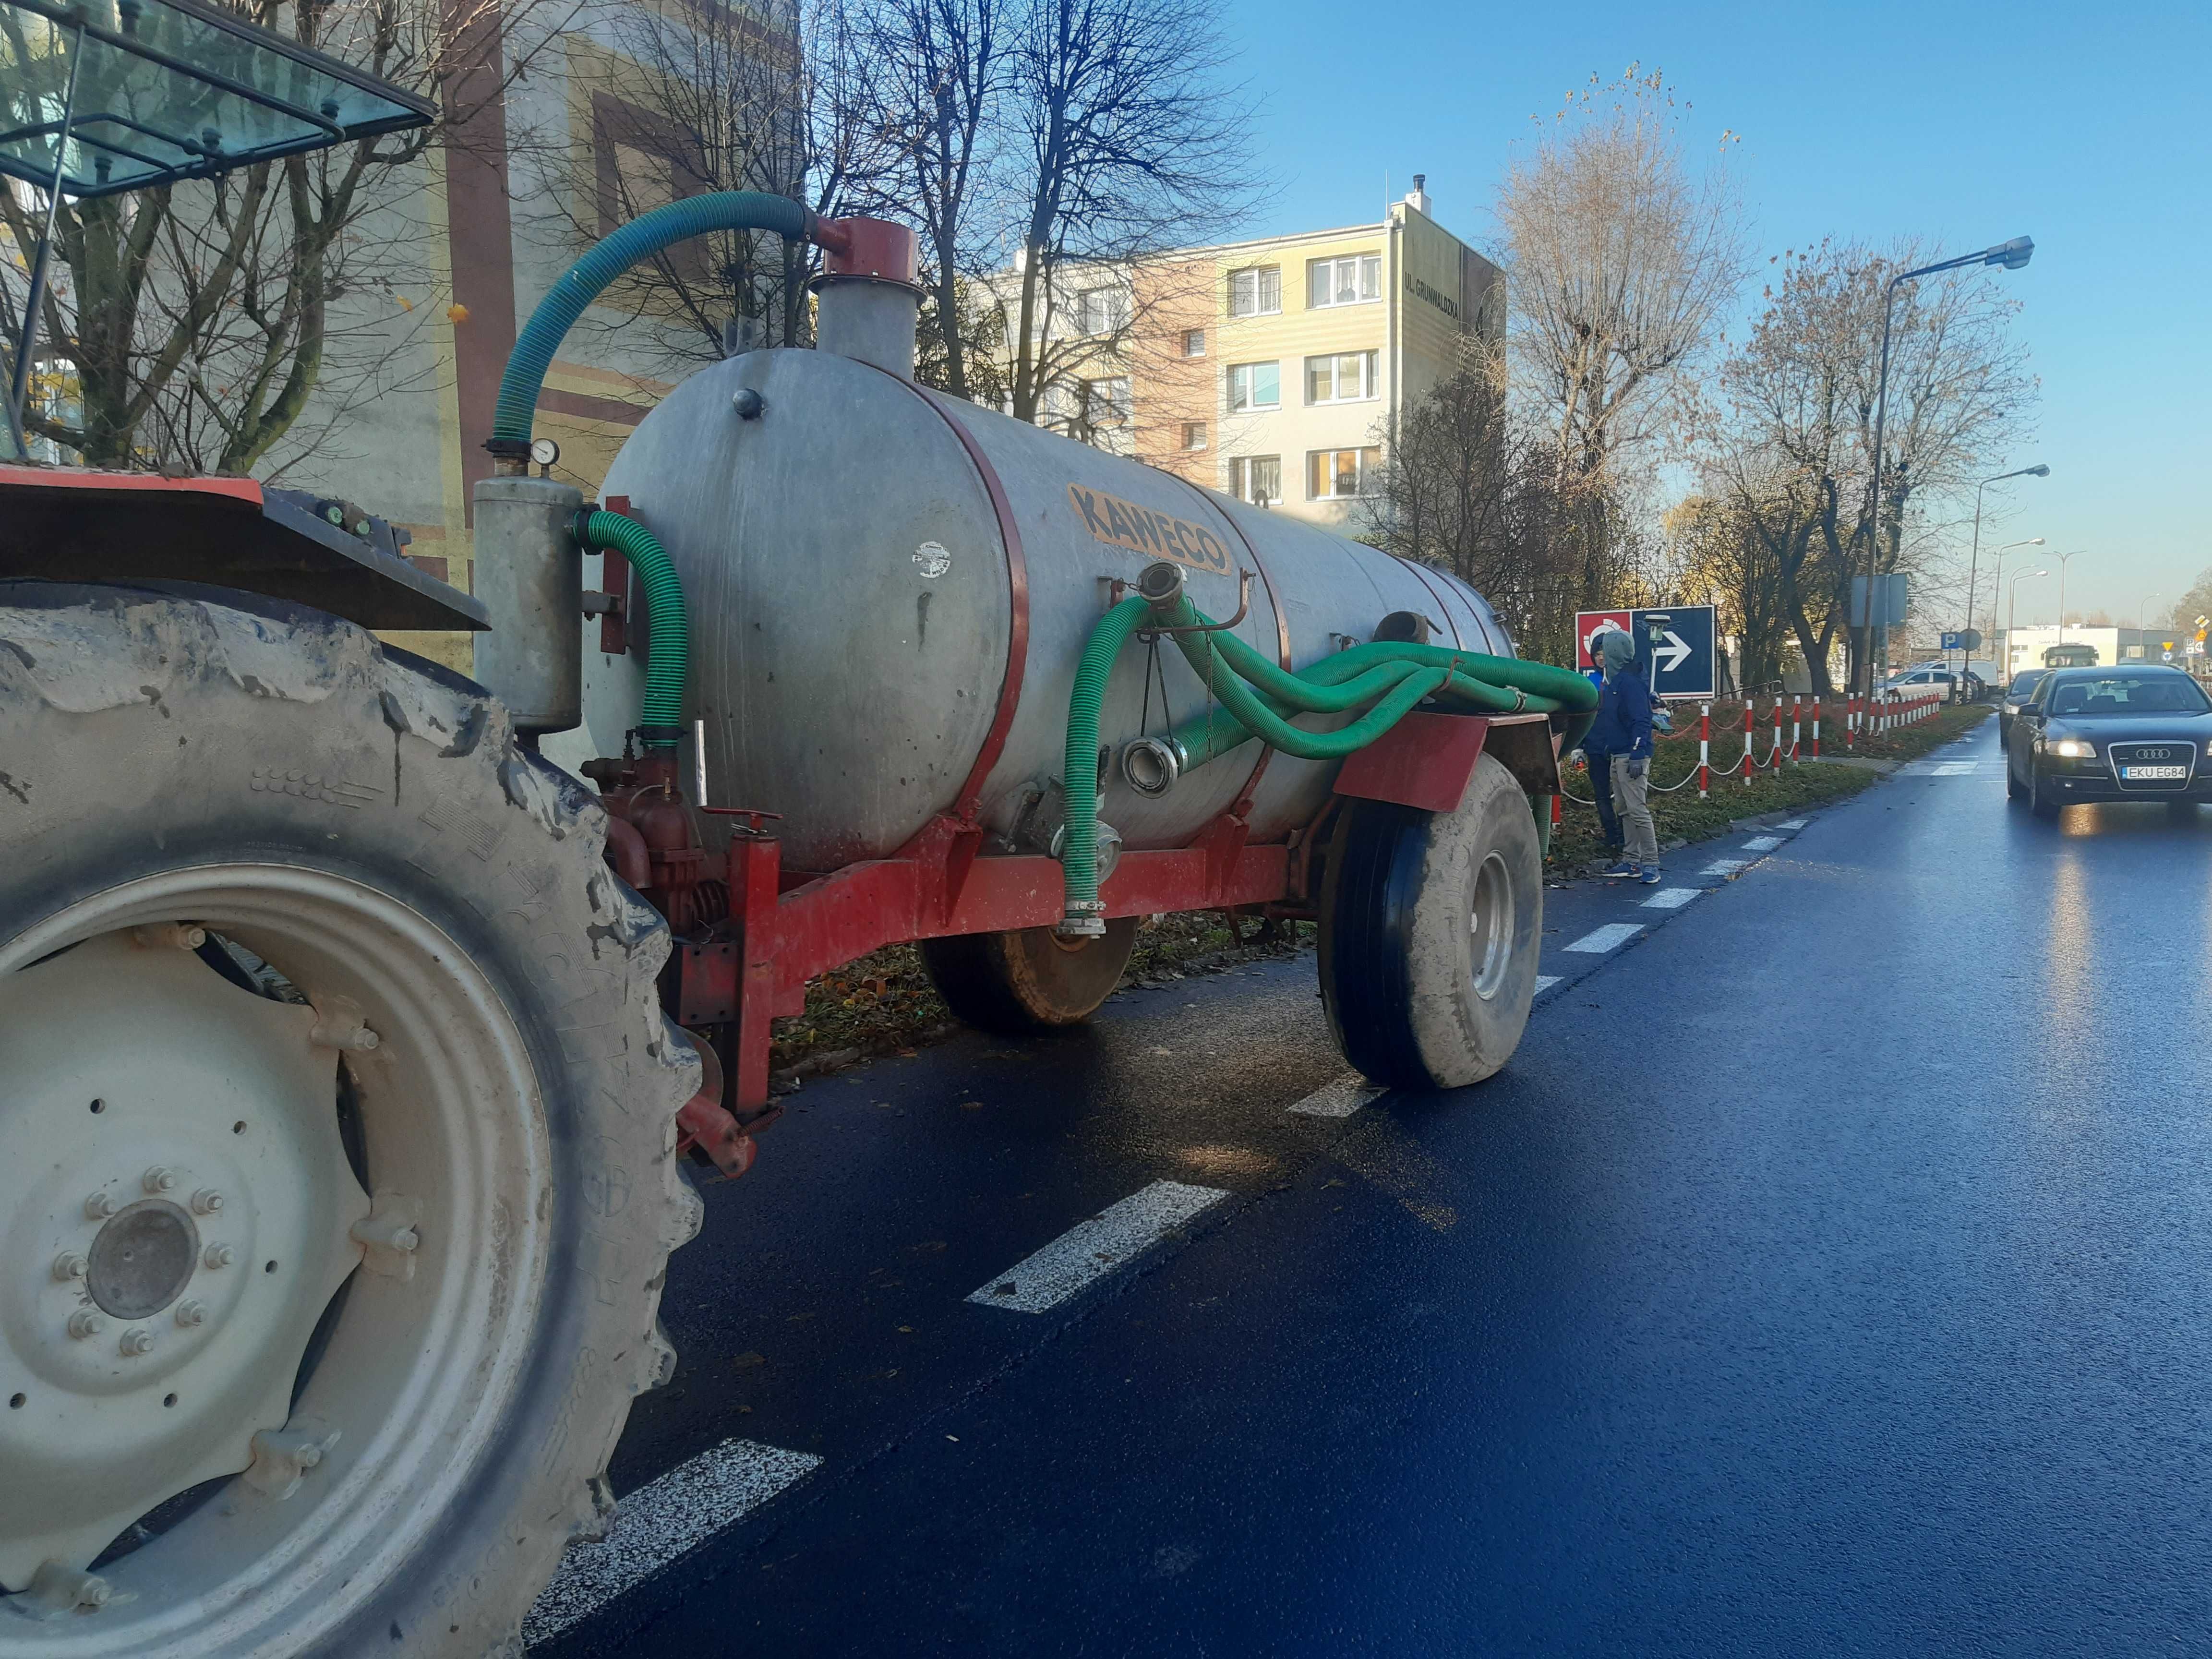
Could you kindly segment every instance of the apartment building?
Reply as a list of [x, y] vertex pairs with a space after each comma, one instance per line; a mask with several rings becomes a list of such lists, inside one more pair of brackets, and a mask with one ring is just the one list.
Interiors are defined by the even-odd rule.
[[1436, 222], [1423, 177], [1416, 174], [1414, 190], [1372, 223], [1183, 251], [1140, 270], [1133, 286], [1139, 337], [1130, 351], [1130, 451], [1198, 483], [1335, 527], [1352, 521], [1357, 498], [1373, 488], [1395, 417], [1461, 367], [1472, 344], [1500, 340], [1506, 311], [1503, 273]]

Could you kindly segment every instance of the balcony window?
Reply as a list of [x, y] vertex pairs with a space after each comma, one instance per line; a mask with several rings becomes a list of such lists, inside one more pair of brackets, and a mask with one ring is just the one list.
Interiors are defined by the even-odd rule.
[[1373, 302], [1380, 300], [1380, 257], [1376, 253], [1309, 261], [1309, 306], [1322, 307]]
[[1281, 462], [1278, 456], [1236, 457], [1231, 463], [1231, 493], [1239, 499], [1260, 506], [1268, 506], [1281, 500]]
[[1371, 487], [1380, 463], [1380, 447], [1364, 447], [1308, 453], [1308, 498], [1315, 500], [1337, 500], [1355, 497]]
[[1281, 313], [1281, 275], [1279, 266], [1251, 267], [1231, 273], [1229, 283], [1229, 314], [1232, 317], [1249, 317]]
[[1306, 401], [1313, 404], [1370, 400], [1378, 396], [1376, 379], [1377, 355], [1374, 350], [1310, 357], [1305, 360]]
[[1279, 362], [1269, 362], [1234, 365], [1227, 371], [1227, 406], [1231, 412], [1274, 409], [1279, 407]]

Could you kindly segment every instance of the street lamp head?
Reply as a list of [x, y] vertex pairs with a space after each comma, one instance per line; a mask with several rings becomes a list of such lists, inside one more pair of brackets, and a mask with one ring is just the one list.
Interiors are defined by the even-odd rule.
[[2039, 477], [2047, 477], [2051, 471], [2047, 465], [2039, 464], [2023, 469], [2024, 475]]
[[1983, 259], [1984, 264], [2001, 266], [2008, 270], [2019, 270], [2028, 264], [2033, 251], [2033, 244], [2031, 237], [2021, 236], [1988, 250]]

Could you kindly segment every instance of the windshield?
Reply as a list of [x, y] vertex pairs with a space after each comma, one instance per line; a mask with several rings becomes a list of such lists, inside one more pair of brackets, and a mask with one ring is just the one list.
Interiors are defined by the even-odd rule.
[[2030, 671], [2015, 675], [2007, 693], [2008, 700], [2018, 702], [2025, 702], [2032, 696], [2036, 687], [2045, 676], [2045, 671]]
[[2115, 673], [2065, 678], [2052, 687], [2049, 712], [2055, 716], [2075, 718], [2118, 717], [2150, 714], [2198, 714], [2212, 708], [2204, 694], [2191, 679], [2172, 673], [2133, 675]]

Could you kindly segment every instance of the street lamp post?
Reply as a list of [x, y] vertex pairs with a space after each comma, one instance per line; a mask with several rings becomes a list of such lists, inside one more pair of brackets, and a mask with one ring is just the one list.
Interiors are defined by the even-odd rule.
[[[1982, 511], [1982, 494], [1989, 483], [2021, 477], [2047, 477], [2051, 470], [2047, 465], [2037, 464], [1986, 479], [1978, 483], [1970, 568], [1969, 590], [1965, 614], [1966, 632], [1972, 631], [1978, 552], [1978, 538]], [[1960, 702], [1964, 702], [1966, 678], [1971, 668], [1972, 648], [1970, 645], [1962, 649], [1961, 672], [1956, 687]]]
[[1877, 387], [1876, 422], [1872, 450], [1872, 477], [1866, 575], [1866, 613], [1861, 647], [1864, 693], [1871, 697], [1874, 684], [1872, 659], [1875, 607], [1875, 577], [1881, 506], [1882, 453], [1886, 421], [1886, 386], [1890, 359], [1893, 301], [1898, 288], [1906, 281], [1977, 264], [2017, 270], [2028, 264], [2033, 251], [2033, 239], [2023, 235], [1976, 252], [1899, 272], [1890, 278], [1885, 287], [1883, 325]]
[[2060, 643], [2064, 642], [2065, 613], [2065, 590], [2067, 567], [2072, 557], [2080, 556], [2085, 550], [2076, 550], [2060, 556], [2061, 562], [2057, 624], [2057, 637]]
[[[1996, 569], [1994, 580], [1995, 587], [2000, 593], [2003, 579], [2002, 562], [2005, 553], [2017, 547], [2045, 545], [2045, 538], [2039, 537], [2002, 545], [1996, 550]], [[2009, 653], [2011, 643], [2008, 633], [2006, 660], [2000, 665], [2005, 680], [2008, 684], [2010, 674]], [[1994, 636], [1997, 632], [1998, 598], [1994, 592], [1990, 633]]]
[[[2008, 658], [2013, 647], [2012, 635], [2015, 629], [2015, 622], [2018, 580], [2028, 577], [2040, 577], [2049, 574], [2047, 568], [2031, 571], [2015, 572], [2012, 579], [2014, 586], [2007, 609], [2006, 636], [2008, 643]], [[2009, 661], [2007, 665], [2009, 672]]]

